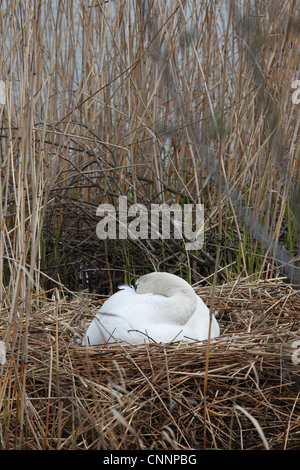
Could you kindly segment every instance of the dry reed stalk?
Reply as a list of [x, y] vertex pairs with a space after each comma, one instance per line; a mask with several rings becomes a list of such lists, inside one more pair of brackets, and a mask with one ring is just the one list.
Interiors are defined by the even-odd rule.
[[[4, 40], [1, 57], [3, 79], [7, 86], [7, 104], [2, 109], [2, 165], [1, 262], [7, 292], [20, 288], [23, 295], [27, 288], [24, 262], [30, 264], [30, 274], [47, 289], [51, 286], [38, 272], [45, 271], [48, 276], [59, 279], [72, 290], [77, 289], [76, 275], [80, 270], [83, 287], [94, 289], [100, 282], [107, 291], [124, 277], [124, 272], [143, 272], [154, 266], [186, 272], [195, 282], [214, 272], [217, 247], [215, 232], [218, 209], [223, 213], [223, 229], [221, 261], [223, 277], [233, 279], [236, 274], [258, 272], [262, 278], [269, 263], [288, 264], [287, 275], [293, 275], [289, 265], [298, 248], [297, 208], [299, 118], [290, 91], [298, 66], [297, 4], [292, 1], [284, 11], [278, 1], [271, 7], [258, 1], [245, 1], [241, 8], [237, 2], [145, 2], [108, 2], [86, 7], [85, 2], [44, 2], [36, 0], [18, 7], [6, 1], [1, 3], [0, 16]], [[120, 194], [127, 195], [129, 204], [136, 201], [144, 203], [204, 202], [206, 211], [206, 237], [204, 265], [184, 252], [184, 245], [166, 241], [163, 248], [160, 241], [107, 245], [107, 254], [95, 234], [97, 205], [103, 202], [115, 202]], [[217, 185], [220, 137], [222, 141], [222, 186]], [[97, 271], [99, 264], [111, 274], [111, 282], [104, 284]], [[141, 249], [146, 254], [142, 262], [135, 262]], [[7, 258], [20, 260], [17, 266]], [[288, 244], [289, 253], [280, 248]], [[262, 244], [265, 256], [259, 253]]]

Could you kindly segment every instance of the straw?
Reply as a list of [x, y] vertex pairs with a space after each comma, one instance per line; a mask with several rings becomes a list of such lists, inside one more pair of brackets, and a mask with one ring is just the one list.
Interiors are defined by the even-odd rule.
[[[222, 331], [220, 337], [211, 341], [206, 394], [204, 398], [204, 387], [207, 344], [176, 342], [172, 344], [123, 345], [84, 347], [78, 344], [78, 336], [82, 335], [103, 300], [81, 299], [77, 296], [70, 300], [56, 296], [46, 302], [35, 302], [28, 328], [28, 361], [24, 369], [17, 347], [10, 356], [10, 340], [7, 349], [7, 363], [3, 366], [0, 391], [1, 441], [2, 448], [51, 449], [199, 449], [205, 448], [230, 449], [297, 449], [300, 444], [299, 394], [300, 374], [294, 347], [300, 333], [300, 294], [281, 279], [251, 283], [247, 279], [238, 283], [215, 287], [215, 305]], [[211, 288], [198, 290], [205, 302], [209, 303]], [[0, 328], [1, 335], [8, 326], [3, 315]], [[24, 423], [19, 422], [19, 413], [22, 408]]]

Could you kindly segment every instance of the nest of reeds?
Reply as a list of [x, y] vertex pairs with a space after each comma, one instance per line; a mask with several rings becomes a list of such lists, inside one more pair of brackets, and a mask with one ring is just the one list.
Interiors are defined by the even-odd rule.
[[[300, 369], [300, 294], [280, 279], [250, 284], [245, 281], [237, 284], [216, 287], [215, 306], [222, 331], [221, 336], [209, 344], [182, 344], [114, 345], [110, 347], [81, 347], [76, 336], [82, 334], [101, 302], [77, 297], [71, 299], [57, 298], [33, 307], [34, 313], [29, 323], [26, 363], [21, 361], [22, 334], [12, 353], [7, 350], [7, 362], [2, 370], [0, 402], [0, 434], [2, 448], [22, 447], [28, 449], [197, 449], [209, 448], [224, 449], [297, 449], [300, 444], [300, 405], [299, 401]], [[211, 288], [203, 288], [199, 293], [208, 304]], [[7, 326], [2, 316], [1, 331]]]

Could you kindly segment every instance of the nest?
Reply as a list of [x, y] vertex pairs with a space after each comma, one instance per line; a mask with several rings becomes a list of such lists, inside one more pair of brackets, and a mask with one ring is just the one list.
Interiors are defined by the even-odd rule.
[[[22, 333], [11, 354], [8, 347], [7, 362], [2, 369], [0, 396], [0, 437], [2, 448], [51, 449], [148, 449], [287, 449], [295, 449], [300, 447], [300, 386], [300, 294], [280, 279], [250, 284], [246, 282], [216, 287], [215, 306], [222, 331], [221, 336], [209, 344], [185, 343], [136, 345], [114, 345], [110, 347], [81, 347], [76, 336], [82, 334], [101, 302], [77, 297], [70, 300], [63, 298], [51, 300], [32, 307], [33, 311], [29, 324], [26, 362], [21, 360]], [[208, 304], [212, 289], [205, 288], [198, 292]], [[6, 330], [7, 324], [2, 317], [0, 326], [1, 334]]]

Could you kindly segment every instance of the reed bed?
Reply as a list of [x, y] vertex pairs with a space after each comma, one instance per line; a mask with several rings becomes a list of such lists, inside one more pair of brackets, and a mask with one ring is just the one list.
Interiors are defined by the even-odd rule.
[[[0, 129], [0, 340], [5, 342], [9, 361], [0, 368], [0, 435], [2, 448], [85, 448], [296, 448], [299, 442], [298, 366], [290, 361], [299, 327], [299, 253], [299, 105], [294, 85], [299, 77], [299, 2], [205, 0], [151, 1], [38, 0], [19, 2], [3, 0], [0, 5], [0, 78], [1, 82]], [[206, 345], [156, 345], [82, 349], [77, 341], [103, 296], [114, 292], [117, 285], [152, 270], [167, 271], [180, 275], [198, 287], [208, 304], [219, 310], [223, 331], [221, 338], [212, 343], [206, 363]], [[128, 207], [141, 202], [148, 210], [152, 204], [205, 204], [205, 239], [202, 249], [187, 252], [184, 240], [168, 239], [98, 240], [96, 208], [104, 202], [117, 207], [119, 195], [127, 197]]]
[[[297, 2], [223, 1], [155, 2], [141, 1], [118, 2], [50, 1], [35, 0], [31, 2], [1, 2], [0, 19], [2, 46], [0, 53], [1, 79], [6, 84], [6, 103], [1, 109], [1, 273], [6, 288], [13, 291], [18, 284], [24, 296], [27, 289], [27, 265], [35, 286], [40, 285], [46, 290], [54, 286], [49, 277], [76, 291], [79, 286], [105, 294], [129, 276], [155, 269], [174, 270], [195, 282], [211, 278], [215, 266], [218, 238], [221, 244], [218, 281], [231, 281], [241, 273], [261, 278], [274, 276], [278, 265], [293, 282], [297, 283], [299, 242], [298, 218], [299, 208], [299, 107], [292, 100], [299, 69], [299, 15]], [[127, 197], [128, 207], [137, 202], [144, 204], [203, 203], [205, 207], [205, 244], [201, 253], [186, 253], [184, 242], [173, 240], [99, 240], [96, 235], [96, 208], [104, 202], [117, 207], [120, 194]], [[221, 219], [222, 231], [217, 228]]]
[[[300, 445], [300, 371], [299, 367], [300, 299], [299, 293], [281, 280], [276, 279], [257, 283], [244, 282], [216, 287], [215, 304], [222, 331], [221, 336], [212, 342], [209, 349], [208, 386], [204, 394], [207, 344], [184, 343], [82, 347], [78, 340], [101, 300], [55, 298], [51, 301], [34, 307], [34, 315], [29, 325], [28, 353], [26, 362], [20, 361], [17, 343], [9, 357], [1, 381], [0, 407], [1, 411], [1, 447], [6, 448], [45, 449], [145, 449], [297, 449]], [[203, 299], [209, 304], [211, 289], [200, 289]], [[6, 328], [6, 323], [2, 317], [0, 332]]]

